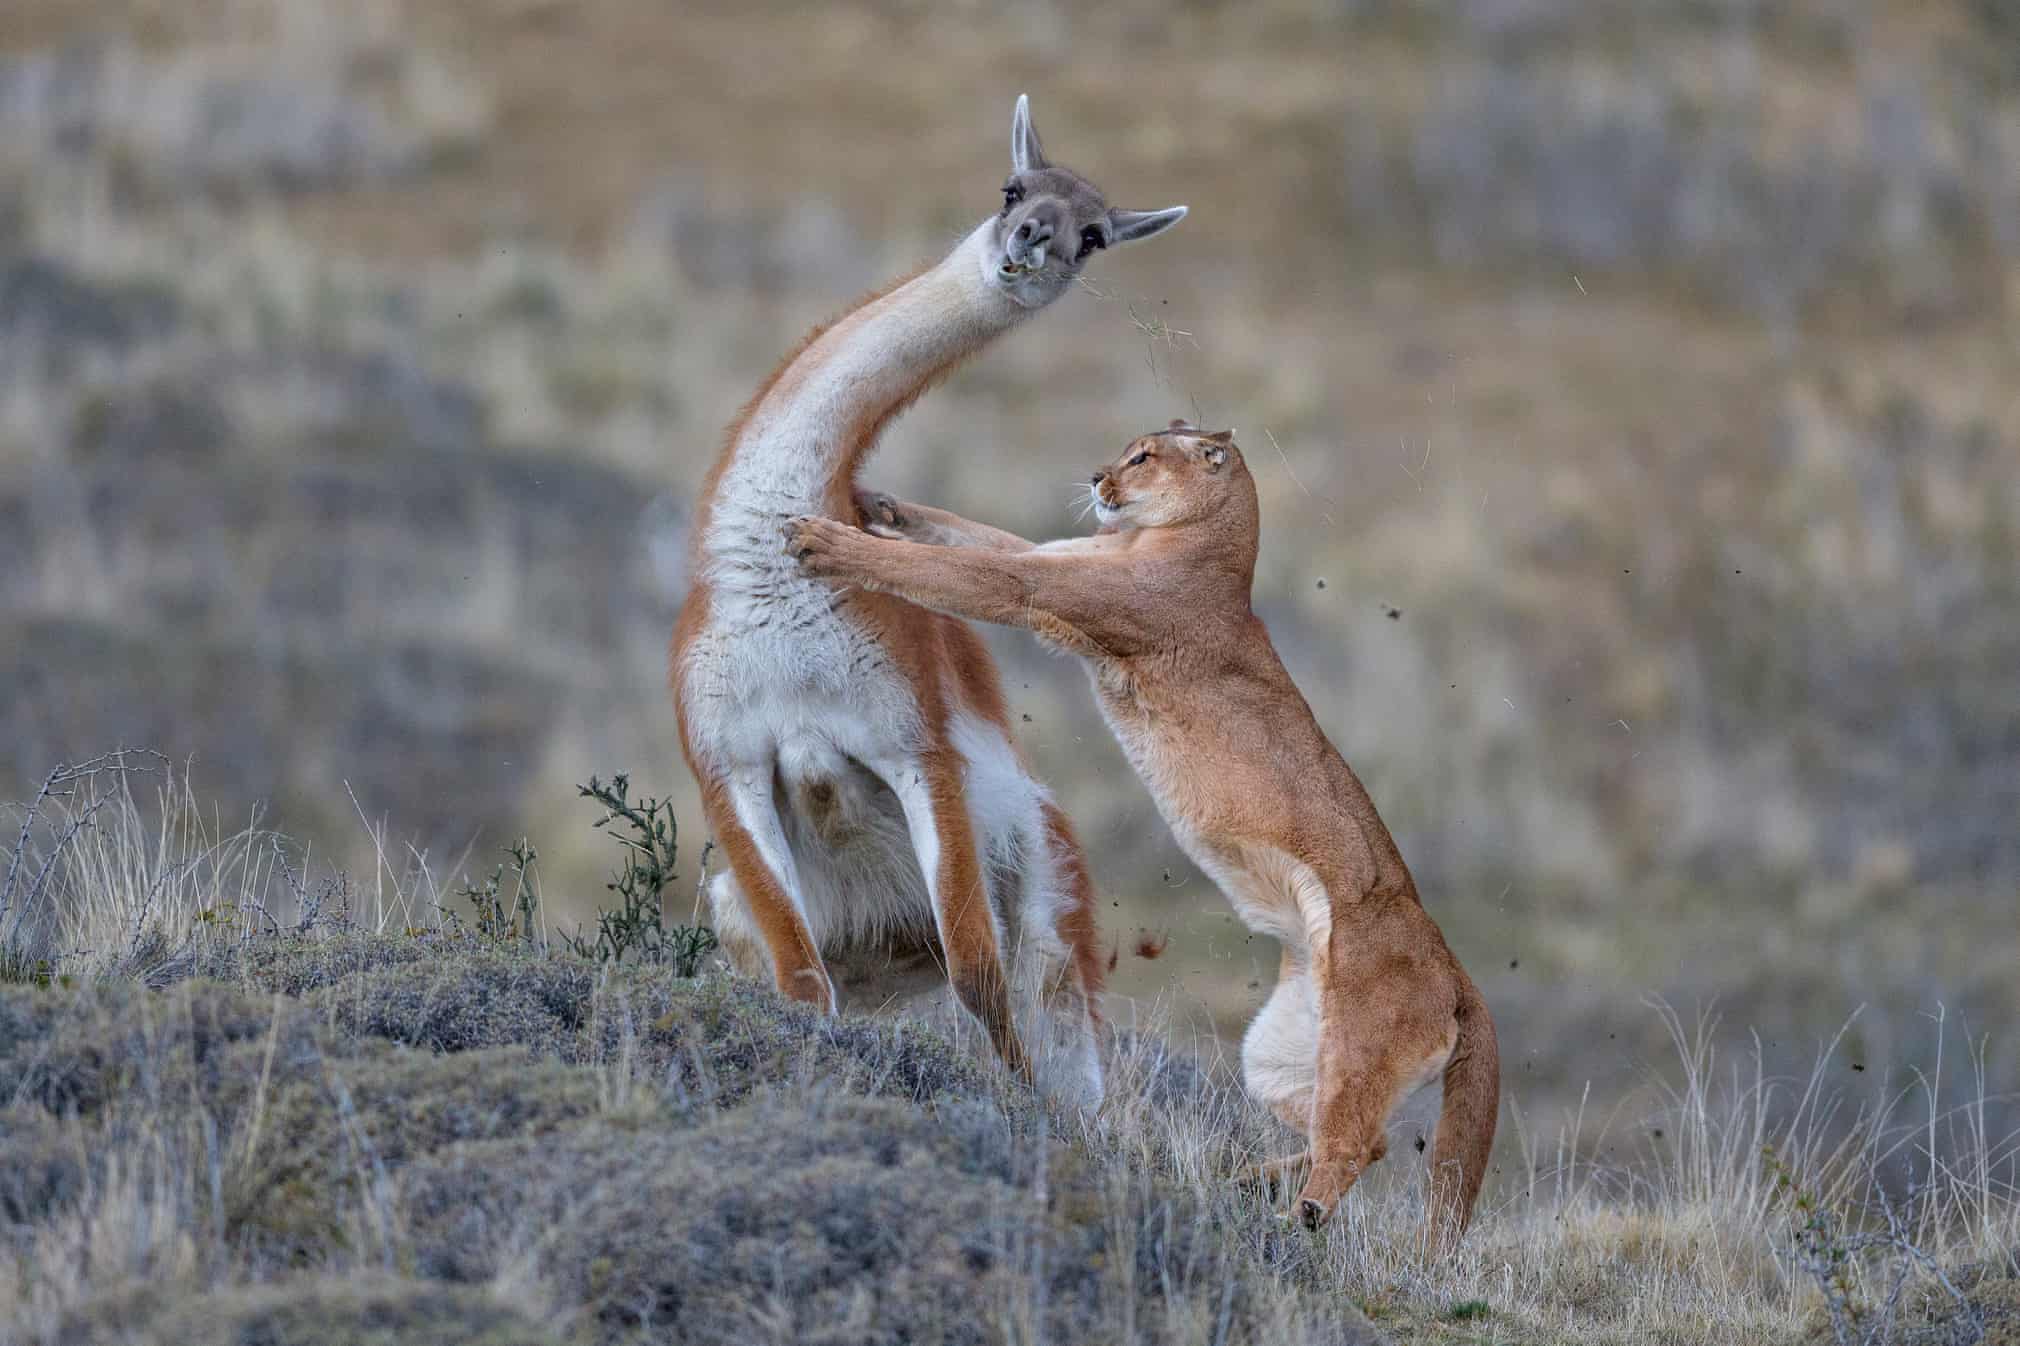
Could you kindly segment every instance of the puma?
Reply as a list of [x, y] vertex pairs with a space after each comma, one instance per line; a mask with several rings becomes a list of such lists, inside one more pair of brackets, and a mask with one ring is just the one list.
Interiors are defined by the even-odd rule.
[[1402, 856], [1361, 783], [1319, 726], [1249, 602], [1260, 534], [1257, 492], [1231, 432], [1207, 434], [1177, 421], [1167, 430], [1138, 438], [1091, 482], [1100, 534], [1038, 545], [948, 513], [876, 496], [858, 501], [866, 529], [815, 517], [792, 523], [789, 548], [806, 572], [972, 619], [1023, 627], [1089, 661], [1102, 713], [1185, 851], [1219, 886], [1248, 926], [1281, 942], [1278, 985], [1245, 1034], [1242, 1056], [1247, 1090], [1310, 1141], [1307, 1153], [1264, 1170], [1267, 1176], [1310, 1162], [1297, 1210], [1308, 1227], [1325, 1221], [1361, 1174], [1386, 1153], [1385, 1120], [1407, 1095], [1441, 1075], [1444, 1099], [1431, 1153], [1429, 1234], [1434, 1247], [1450, 1247], [1471, 1219], [1497, 1124], [1499, 1072], [1496, 1032], [1483, 998], [1424, 909]]

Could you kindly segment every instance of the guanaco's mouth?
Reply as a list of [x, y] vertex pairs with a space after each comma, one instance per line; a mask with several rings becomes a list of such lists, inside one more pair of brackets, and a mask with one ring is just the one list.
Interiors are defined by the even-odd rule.
[[1046, 248], [1042, 244], [1036, 247], [1022, 262], [1006, 254], [998, 266], [998, 275], [1007, 280], [1020, 279], [1036, 275], [1043, 269], [1046, 259]]

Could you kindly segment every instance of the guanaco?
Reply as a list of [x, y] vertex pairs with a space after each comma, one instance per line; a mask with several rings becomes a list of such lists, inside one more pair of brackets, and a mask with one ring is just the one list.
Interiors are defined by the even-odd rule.
[[1012, 164], [1000, 205], [942, 261], [868, 298], [812, 333], [778, 366], [728, 428], [724, 450], [704, 482], [693, 528], [693, 583], [673, 632], [669, 671], [685, 756], [701, 787], [704, 814], [729, 863], [708, 889], [716, 931], [732, 962], [751, 975], [770, 975], [784, 995], [837, 1012], [837, 977], [872, 1005], [942, 966], [959, 1002], [980, 1020], [1001, 1060], [1057, 1097], [1094, 1107], [1103, 1092], [1093, 1030], [1103, 972], [1088, 868], [1077, 838], [1016, 745], [996, 670], [977, 634], [963, 623], [883, 594], [842, 594], [800, 572], [780, 549], [787, 521], [804, 513], [856, 518], [855, 477], [889, 422], [952, 368], [1062, 295], [1097, 251], [1162, 233], [1187, 213], [1182, 205], [1148, 213], [1113, 208], [1090, 180], [1047, 159], [1022, 96], [1012, 118]]
[[1264, 1168], [1268, 1177], [1310, 1163], [1297, 1208], [1308, 1227], [1324, 1222], [1364, 1170], [1386, 1153], [1385, 1120], [1408, 1094], [1442, 1074], [1444, 1100], [1431, 1154], [1430, 1239], [1446, 1247], [1465, 1229], [1482, 1182], [1498, 1117], [1497, 1037], [1484, 1001], [1421, 903], [1408, 868], [1361, 783], [1326, 736], [1283, 665], [1249, 600], [1259, 542], [1258, 494], [1231, 432], [1202, 434], [1183, 421], [1132, 442], [1090, 485], [1102, 533], [1039, 545], [940, 511], [881, 497], [868, 511], [871, 532], [822, 518], [797, 521], [789, 548], [808, 573], [970, 618], [1027, 628], [1088, 660], [1104, 716], [1186, 853], [1219, 885], [1247, 926], [1281, 941], [1281, 967], [1275, 990], [1246, 1032], [1242, 1053], [1246, 1088], [1310, 1142], [1305, 1155]]

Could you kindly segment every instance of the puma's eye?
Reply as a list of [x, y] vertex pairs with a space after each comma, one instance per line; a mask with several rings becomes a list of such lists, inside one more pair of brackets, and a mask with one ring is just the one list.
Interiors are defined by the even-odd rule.
[[1013, 180], [1006, 183], [1002, 190], [1004, 198], [1004, 205], [1003, 210], [1005, 214], [1014, 206], [1024, 198], [1025, 193], [1022, 185]]
[[1079, 258], [1085, 258], [1094, 250], [1105, 248], [1106, 240], [1098, 226], [1089, 226], [1082, 231]]
[[1140, 451], [1129, 459], [1124, 467], [1133, 467], [1138, 466], [1148, 461], [1151, 455], [1148, 451]]

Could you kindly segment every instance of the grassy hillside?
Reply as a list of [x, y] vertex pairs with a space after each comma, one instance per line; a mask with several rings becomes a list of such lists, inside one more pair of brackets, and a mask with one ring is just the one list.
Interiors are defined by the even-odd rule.
[[289, 841], [261, 831], [209, 832], [171, 779], [168, 826], [132, 792], [142, 760], [55, 783], [54, 836], [0, 891], [0, 1345], [212, 1343], [1024, 1342], [1935, 1343], [2008, 1341], [2020, 1326], [2020, 1222], [2010, 1140], [1987, 1128], [1986, 1081], [1969, 1060], [1905, 1093], [1841, 1088], [1844, 1043], [1803, 1078], [1767, 1076], [1760, 1056], [1725, 1058], [1714, 1028], [1651, 1005], [1639, 1013], [1671, 1048], [1630, 1115], [1538, 1118], [1513, 1079], [1496, 1160], [1472, 1230], [1456, 1257], [1423, 1257], [1423, 1109], [1396, 1120], [1390, 1152], [1321, 1234], [1307, 1234], [1245, 1172], [1299, 1142], [1243, 1096], [1212, 1040], [1176, 1046], [1164, 1022], [1112, 1022], [1103, 1045], [1109, 1099], [1097, 1116], [1055, 1114], [993, 1066], [981, 1035], [941, 996], [877, 1018], [822, 1018], [699, 957], [626, 945], [601, 958], [573, 952], [519, 874], [460, 893], [310, 883]]
[[[1677, 1123], [1707, 1129], [1615, 1194], [1597, 1176], [1549, 1167], [1498, 1184], [1474, 1239], [1455, 1264], [1423, 1267], [1409, 1250], [1420, 1207], [1412, 1181], [1378, 1182], [1335, 1233], [1309, 1237], [1220, 1175], [1264, 1149], [1266, 1124], [1213, 1074], [1141, 1037], [1119, 1037], [1109, 1055], [1119, 1100], [1102, 1120], [1050, 1117], [929, 1024], [821, 1021], [744, 982], [606, 967], [432, 933], [383, 938], [339, 933], [216, 943], [187, 968], [208, 977], [154, 992], [130, 980], [0, 988], [1, 1226], [14, 1266], [0, 1281], [0, 1339], [12, 1343], [985, 1341], [1830, 1341], [1817, 1290], [1790, 1261], [1804, 1216], [1726, 1148], [1753, 1135], [1743, 1114], [1698, 1113], [1705, 1099], [1678, 1098]], [[1947, 1266], [1962, 1300], [1918, 1273], [1901, 1303], [1902, 1340], [1945, 1342], [1975, 1313], [2013, 1330], [2014, 1268]], [[1862, 1308], [1888, 1285], [1898, 1248], [1842, 1266]]]
[[[169, 893], [256, 891], [283, 917], [319, 894], [385, 928], [429, 927], [523, 835], [554, 929], [590, 916], [606, 861], [576, 812], [574, 782], [620, 768], [698, 827], [663, 684], [693, 491], [730, 413], [804, 327], [863, 289], [936, 255], [994, 199], [1013, 96], [1028, 88], [1048, 145], [1135, 206], [1192, 205], [1170, 237], [1102, 259], [1091, 283], [927, 399], [888, 436], [873, 482], [1040, 535], [1071, 530], [1070, 486], [1130, 432], [1182, 413], [1236, 426], [1265, 491], [1259, 605], [1324, 723], [1368, 782], [1448, 935], [1489, 996], [1535, 1153], [1578, 1108], [1642, 1145], [1675, 1052], [1645, 996], [1717, 1015], [1720, 1060], [1760, 1049], [1768, 1075], [1800, 1078], [1848, 1022], [1825, 1083], [1875, 1107], [1972, 1045], [1991, 1139], [2017, 1125], [2020, 718], [2020, 64], [2009, 6], [1976, 0], [1432, 3], [927, 6], [449, 0], [409, 5], [267, 0], [11, 0], [0, 29], [0, 799], [31, 800], [50, 766], [133, 742], [193, 760], [201, 794], [171, 801], [176, 828], [222, 843], [248, 818], [309, 842], [220, 849], [148, 898], [109, 855], [40, 907], [39, 952], [73, 975], [148, 969], [139, 937]], [[1095, 717], [1078, 670], [997, 637], [1024, 742], [1089, 841], [1120, 961], [1112, 1018], [1228, 1034], [1266, 994], [1276, 961], [1182, 858]], [[1139, 926], [1173, 936], [1155, 963], [1127, 956]], [[1562, 1305], [1534, 1283], [1490, 1302]], [[687, 838], [681, 914], [703, 838]]]

